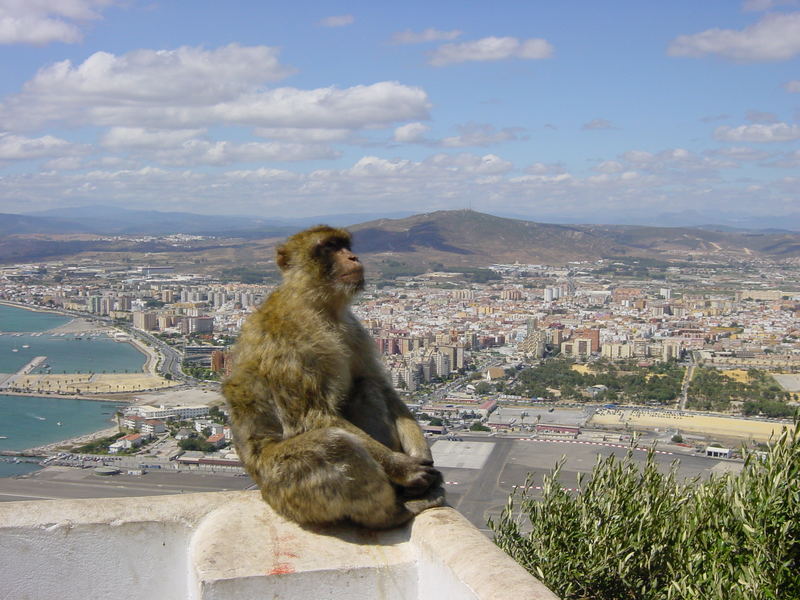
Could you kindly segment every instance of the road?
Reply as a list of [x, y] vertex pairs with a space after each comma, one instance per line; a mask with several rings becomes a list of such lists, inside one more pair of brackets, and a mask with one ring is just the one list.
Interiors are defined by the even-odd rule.
[[697, 363], [695, 353], [694, 351], [689, 351], [690, 363], [687, 368], [685, 374], [682, 384], [682, 389], [680, 398], [679, 409], [681, 410], [685, 410], [688, 399], [688, 392], [689, 386], [694, 375], [694, 371]]
[[477, 471], [477, 477], [470, 483], [466, 493], [454, 499], [452, 506], [485, 533], [489, 531], [486, 525], [486, 513], [488, 508], [494, 506], [505, 497], [500, 490], [500, 477], [515, 440], [503, 438], [482, 439], [468, 438], [469, 440], [492, 444], [493, 448], [483, 467]]

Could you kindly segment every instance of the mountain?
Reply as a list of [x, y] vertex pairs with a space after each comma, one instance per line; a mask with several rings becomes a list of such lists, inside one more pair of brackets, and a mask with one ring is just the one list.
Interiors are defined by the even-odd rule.
[[[354, 249], [370, 263], [397, 263], [426, 268], [438, 263], [452, 267], [481, 267], [500, 262], [562, 264], [572, 261], [617, 257], [637, 257], [661, 259], [683, 259], [692, 256], [724, 260], [763, 257], [780, 259], [800, 257], [800, 233], [777, 230], [758, 231], [729, 229], [725, 227], [653, 227], [626, 225], [559, 225], [500, 217], [468, 210], [450, 210], [392, 219], [384, 218], [353, 224], [348, 228], [354, 233]], [[173, 259], [178, 257], [196, 264], [242, 267], [271, 260], [276, 242], [310, 223], [328, 222], [336, 224], [362, 215], [340, 215], [336, 218], [299, 219], [292, 225], [277, 220], [263, 221], [238, 217], [211, 217], [186, 213], [167, 213], [87, 207], [65, 211], [48, 211], [37, 216], [5, 215], [0, 220], [0, 262], [20, 262], [70, 256], [81, 253], [101, 259], [104, 253], [157, 253]], [[99, 230], [107, 236], [129, 233], [206, 233], [216, 237], [188, 242], [178, 247], [166, 240], [142, 240], [134, 238], [99, 239]]]
[[[204, 235], [235, 234], [240, 237], [255, 238], [288, 235], [297, 229], [325, 222], [337, 227], [378, 217], [377, 215], [349, 213], [319, 216], [293, 218], [213, 215], [204, 215], [182, 212], [170, 212], [150, 210], [138, 210], [96, 205], [79, 207], [50, 209], [13, 216], [26, 219], [25, 229], [15, 233], [59, 233], [50, 224], [61, 223], [64, 228], [61, 233], [81, 232], [102, 235], [150, 235], [187, 234]], [[402, 217], [409, 216], [412, 212], [398, 212], [388, 216]], [[16, 232], [12, 229], [8, 231], [0, 231], [0, 235]]]
[[82, 232], [100, 235], [154, 235], [183, 234], [210, 234], [252, 230], [271, 233], [276, 229], [279, 236], [287, 231], [285, 227], [271, 226], [266, 219], [236, 216], [200, 215], [191, 213], [136, 210], [104, 206], [85, 206], [70, 208], [45, 210], [25, 214], [29, 218], [50, 220], [55, 219], [71, 224]]
[[689, 254], [724, 257], [749, 257], [763, 255], [779, 258], [800, 256], [800, 233], [786, 232], [721, 231], [697, 228], [681, 228], [609, 225], [558, 225], [503, 218], [471, 211], [460, 210], [435, 212], [397, 220], [380, 220], [352, 226], [357, 250], [363, 254], [392, 255], [414, 261], [418, 256], [447, 265], [484, 266], [493, 262], [515, 262], [561, 264], [571, 261], [613, 257], [634, 256], [654, 258], [685, 257]]
[[360, 254], [381, 254], [402, 256], [413, 261], [418, 258], [447, 265], [483, 266], [496, 262], [561, 263], [572, 260], [629, 254], [628, 249], [611, 239], [580, 227], [548, 224], [504, 218], [468, 210], [456, 210], [430, 213], [395, 220], [383, 219], [349, 227], [354, 235], [354, 246]]
[[6, 214], [0, 213], [0, 237], [15, 234], [31, 234], [35, 233], [50, 234], [63, 234], [80, 233], [85, 232], [85, 227], [78, 223], [63, 219], [46, 217], [37, 217], [15, 214]]

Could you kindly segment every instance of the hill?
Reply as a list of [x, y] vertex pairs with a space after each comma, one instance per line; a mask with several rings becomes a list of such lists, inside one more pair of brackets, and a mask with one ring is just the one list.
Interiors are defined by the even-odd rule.
[[800, 233], [784, 232], [721, 231], [697, 228], [677, 228], [636, 226], [558, 225], [503, 218], [477, 212], [461, 211], [442, 211], [395, 220], [382, 220], [351, 226], [359, 253], [401, 257], [413, 261], [420, 257], [448, 265], [484, 266], [493, 262], [511, 262], [561, 264], [569, 261], [628, 256], [665, 259], [698, 256], [726, 258], [750, 258], [757, 256], [784, 258], [800, 256]]
[[[449, 210], [392, 219], [380, 219], [351, 225], [356, 251], [369, 263], [401, 263], [421, 270], [436, 264], [455, 267], [484, 267], [490, 264], [515, 262], [552, 264], [617, 257], [637, 257], [667, 260], [701, 257], [723, 260], [751, 259], [759, 257], [779, 259], [800, 258], [800, 232], [729, 230], [724, 228], [658, 227], [619, 225], [559, 225], [500, 217], [468, 210]], [[206, 264], [212, 267], [263, 265], [272, 258], [274, 243], [306, 225], [231, 218], [115, 209], [112, 213], [51, 213], [47, 216], [2, 215], [0, 231], [0, 263], [36, 261], [79, 255], [101, 260], [108, 253], [133, 255], [143, 252], [161, 256], [162, 260]], [[179, 245], [157, 237], [166, 233], [204, 233], [205, 238]], [[156, 239], [138, 239], [136, 235], [149, 235]]]
[[498, 217], [473, 211], [456, 210], [417, 215], [405, 219], [389, 220], [385, 219], [352, 226], [355, 247], [360, 254], [398, 256], [414, 261], [421, 259], [427, 262], [440, 262], [446, 265], [484, 266], [498, 262], [561, 263], [572, 260], [629, 254], [628, 249], [607, 236], [580, 227], [546, 224]]

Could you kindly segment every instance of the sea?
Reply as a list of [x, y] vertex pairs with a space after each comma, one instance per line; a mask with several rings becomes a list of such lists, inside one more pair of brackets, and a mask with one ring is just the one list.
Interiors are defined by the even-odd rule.
[[[77, 372], [111, 373], [141, 372], [147, 357], [130, 344], [117, 342], [104, 335], [90, 334], [53, 334], [49, 330], [68, 323], [72, 318], [60, 315], [0, 305], [0, 373], [14, 373], [37, 356], [47, 356], [46, 362], [35, 373], [48, 369], [55, 374]], [[119, 407], [116, 403], [53, 397], [43, 397], [0, 395], [0, 450], [22, 450], [93, 432], [113, 425], [114, 414]], [[40, 468], [36, 464], [7, 462], [0, 457], [0, 477], [17, 475]]]

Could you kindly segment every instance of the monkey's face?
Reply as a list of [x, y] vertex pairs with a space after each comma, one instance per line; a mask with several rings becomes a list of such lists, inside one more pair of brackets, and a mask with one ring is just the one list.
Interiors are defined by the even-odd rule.
[[321, 225], [304, 231], [290, 237], [287, 242], [277, 249], [276, 263], [284, 274], [290, 276], [300, 273], [305, 274], [303, 281], [315, 289], [330, 287], [348, 296], [352, 296], [364, 287], [364, 268], [358, 258], [351, 250], [351, 236], [346, 230]]
[[347, 247], [342, 247], [333, 251], [331, 258], [331, 269], [330, 274], [333, 281], [338, 284], [342, 284], [354, 292], [360, 291], [364, 286], [364, 270], [363, 265], [355, 254]]

